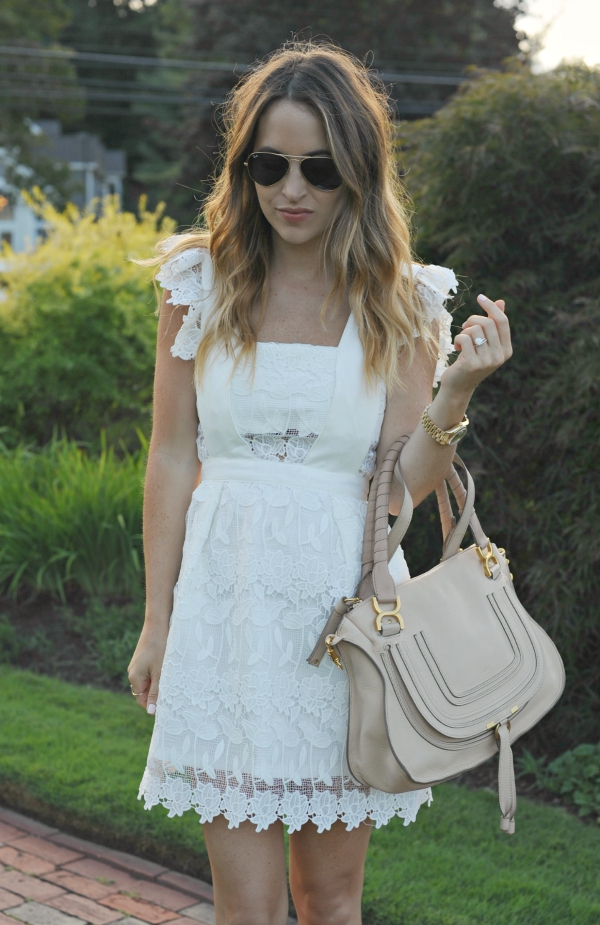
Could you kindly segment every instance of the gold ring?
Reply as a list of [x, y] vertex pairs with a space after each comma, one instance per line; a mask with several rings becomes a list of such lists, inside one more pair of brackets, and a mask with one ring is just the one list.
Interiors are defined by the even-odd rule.
[[136, 694], [133, 689], [133, 687], [130, 683], [131, 693], [134, 697], [142, 696], [143, 693], [145, 693], [146, 692], [139, 693]]

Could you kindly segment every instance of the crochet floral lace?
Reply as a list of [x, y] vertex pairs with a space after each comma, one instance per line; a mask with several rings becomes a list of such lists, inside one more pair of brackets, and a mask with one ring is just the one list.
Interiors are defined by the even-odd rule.
[[[294, 832], [311, 819], [322, 832], [340, 818], [350, 830], [369, 818], [378, 827], [397, 814], [407, 823], [414, 820], [420, 805], [431, 800], [430, 789], [393, 796], [356, 784], [346, 762], [348, 678], [327, 659], [317, 671], [305, 662], [334, 603], [359, 582], [365, 503], [351, 497], [273, 484], [207, 479], [196, 488], [186, 518], [185, 543], [161, 679], [154, 732], [147, 767], [139, 790], [147, 808], [162, 803], [173, 816], [193, 808], [204, 823], [223, 813], [232, 828], [249, 819], [260, 831], [279, 818]], [[239, 367], [230, 382], [229, 409], [236, 428], [256, 459], [301, 465], [325, 426], [335, 389], [337, 348], [259, 343], [253, 380]], [[171, 352], [185, 359], [194, 359], [199, 338], [202, 310], [210, 294], [211, 276], [207, 252], [196, 250], [182, 253], [162, 268], [158, 279], [170, 290], [173, 304], [190, 306]], [[443, 324], [443, 303], [454, 274], [426, 267], [420, 291], [429, 314]], [[359, 472], [372, 475], [386, 401], [383, 392], [370, 450]], [[391, 562], [396, 582], [409, 578], [401, 549]], [[201, 428], [198, 441], [200, 459], [208, 458]]]
[[147, 770], [141, 787], [146, 797], [146, 808], [161, 803], [169, 812], [170, 817], [182, 815], [187, 809], [195, 809], [202, 824], [210, 822], [219, 814], [223, 814], [233, 829], [246, 820], [252, 821], [258, 833], [279, 819], [288, 827], [289, 834], [297, 831], [309, 820], [315, 824], [319, 833], [329, 828], [340, 819], [350, 831], [369, 819], [377, 829], [386, 824], [396, 815], [404, 819], [405, 826], [415, 821], [419, 808], [424, 802], [431, 803], [431, 792], [427, 790], [395, 795], [359, 786], [352, 780], [332, 779], [331, 785], [304, 780], [298, 785], [292, 782], [286, 784], [279, 778], [271, 787], [263, 781], [253, 781], [248, 775], [232, 776], [228, 782], [223, 773], [216, 772], [212, 778], [206, 773], [197, 774], [189, 767], [183, 776], [171, 776], [159, 766], [154, 772]]

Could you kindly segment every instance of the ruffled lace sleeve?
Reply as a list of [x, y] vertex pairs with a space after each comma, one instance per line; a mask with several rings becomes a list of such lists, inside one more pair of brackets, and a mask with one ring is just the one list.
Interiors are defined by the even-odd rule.
[[428, 321], [437, 323], [439, 330], [439, 348], [438, 359], [434, 376], [434, 387], [438, 385], [448, 362], [448, 357], [454, 350], [451, 328], [452, 316], [446, 309], [446, 302], [454, 297], [451, 293], [456, 293], [458, 286], [458, 282], [454, 273], [451, 269], [434, 265], [425, 266], [413, 265], [413, 270], [415, 286], [423, 304]]
[[157, 281], [172, 294], [167, 302], [174, 305], [189, 306], [189, 311], [185, 316], [171, 348], [172, 356], [186, 360], [194, 360], [201, 336], [201, 321], [203, 312], [206, 313], [213, 287], [212, 263], [208, 250], [196, 247], [178, 253], [163, 264], [156, 276]]

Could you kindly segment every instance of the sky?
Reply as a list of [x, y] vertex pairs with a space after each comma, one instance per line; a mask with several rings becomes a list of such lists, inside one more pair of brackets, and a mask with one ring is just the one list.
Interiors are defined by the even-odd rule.
[[582, 59], [589, 65], [600, 64], [600, 0], [528, 0], [528, 15], [520, 17], [516, 22], [519, 28], [531, 35], [547, 30], [543, 40], [544, 47], [535, 60], [536, 70], [543, 71], [556, 66], [562, 60]]

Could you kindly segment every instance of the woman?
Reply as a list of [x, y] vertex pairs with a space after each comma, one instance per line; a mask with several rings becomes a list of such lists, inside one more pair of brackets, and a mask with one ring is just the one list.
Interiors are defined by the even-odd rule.
[[[452, 271], [411, 264], [409, 234], [393, 159], [392, 130], [385, 99], [358, 61], [333, 47], [297, 44], [284, 47], [242, 81], [227, 104], [223, 168], [204, 209], [207, 230], [166, 241], [157, 278], [165, 288], [160, 309], [153, 427], [145, 489], [144, 531], [147, 583], [147, 618], [129, 672], [134, 697], [157, 718], [141, 790], [148, 808], [160, 802], [176, 815], [193, 806], [203, 824], [214, 880], [218, 925], [286, 922], [287, 898], [283, 823], [290, 828], [290, 885], [301, 925], [359, 923], [364, 860], [371, 829], [398, 815], [411, 822], [430, 791], [391, 795], [360, 787], [350, 776], [345, 759], [347, 681], [329, 660], [316, 670], [305, 662], [336, 599], [352, 593], [359, 580], [366, 491], [377, 462], [400, 435], [412, 434], [402, 454], [402, 469], [416, 504], [445, 476], [455, 450], [444, 433], [457, 431], [475, 386], [512, 354], [503, 303], [479, 296], [484, 313], [471, 316], [453, 341], [459, 359], [444, 371], [446, 355], [452, 348], [446, 298], [456, 284]], [[409, 577], [401, 551], [392, 564], [397, 582]], [[442, 380], [431, 404], [432, 382]]]

